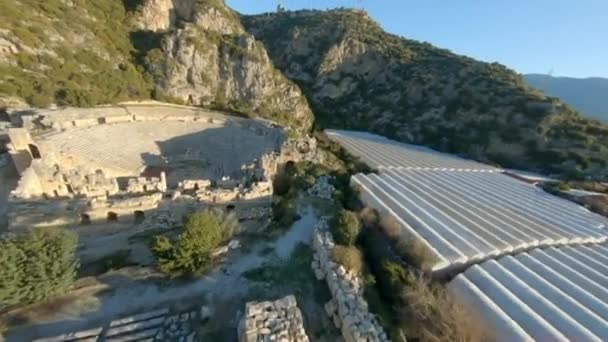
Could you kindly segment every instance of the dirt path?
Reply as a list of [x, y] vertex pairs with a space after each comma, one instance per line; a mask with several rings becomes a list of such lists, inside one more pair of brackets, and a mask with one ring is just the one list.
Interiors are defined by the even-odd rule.
[[[300, 242], [308, 243], [311, 239], [313, 227], [317, 218], [315, 211], [308, 207], [300, 212], [302, 217], [291, 229], [272, 243], [257, 241], [251, 248], [233, 251], [224, 263], [205, 276], [193, 281], [185, 282], [146, 279], [143, 275], [134, 279], [132, 272], [112, 272], [98, 278], [98, 281], [109, 285], [109, 290], [90, 293], [83, 291], [75, 298], [68, 297], [29, 310], [25, 313], [12, 318], [22, 322], [18, 327], [11, 329], [7, 336], [7, 341], [23, 341], [42, 336], [50, 336], [96, 326], [115, 318], [166, 306], [187, 305], [207, 303], [211, 305], [235, 301], [235, 307], [244, 307], [244, 299], [248, 294], [251, 284], [240, 275], [245, 271], [254, 269], [273, 262], [278, 257], [286, 259]], [[273, 249], [268, 253], [269, 248]]]

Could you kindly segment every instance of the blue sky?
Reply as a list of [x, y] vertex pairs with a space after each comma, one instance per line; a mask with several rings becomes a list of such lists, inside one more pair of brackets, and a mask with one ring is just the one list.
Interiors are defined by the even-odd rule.
[[[593, 76], [608, 77], [608, 0], [324, 0], [282, 0], [288, 9], [308, 8], [363, 7], [388, 31], [405, 37], [429, 42], [437, 46], [449, 49], [454, 52], [490, 62], [496, 61], [522, 73], [551, 73], [555, 76], [588, 77]], [[226, 0], [230, 6], [241, 13], [251, 14], [275, 10], [277, 2], [272, 0]]]

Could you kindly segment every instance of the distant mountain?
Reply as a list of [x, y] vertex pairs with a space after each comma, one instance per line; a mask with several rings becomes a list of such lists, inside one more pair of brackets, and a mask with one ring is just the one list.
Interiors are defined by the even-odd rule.
[[546, 75], [536, 74], [523, 75], [525, 80], [530, 86], [540, 89], [548, 95], [560, 98], [582, 113], [589, 117], [608, 122], [608, 78], [586, 78], [554, 77]]

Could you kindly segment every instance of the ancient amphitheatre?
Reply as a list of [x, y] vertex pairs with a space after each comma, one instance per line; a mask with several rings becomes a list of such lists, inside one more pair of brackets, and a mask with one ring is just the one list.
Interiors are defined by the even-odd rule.
[[[286, 133], [271, 122], [230, 117], [209, 111], [171, 105], [147, 104], [132, 104], [120, 106], [89, 109], [64, 109], [40, 111], [19, 115], [22, 127], [9, 129], [10, 152], [21, 177], [9, 204], [10, 229], [16, 229], [21, 225], [48, 225], [133, 220], [132, 216], [157, 207], [164, 197], [191, 195], [201, 200], [216, 203], [230, 202], [240, 199], [257, 200], [269, 197], [272, 193], [270, 181], [276, 170], [282, 144], [286, 142]], [[48, 213], [39, 219], [23, 214], [34, 206], [37, 213]]]

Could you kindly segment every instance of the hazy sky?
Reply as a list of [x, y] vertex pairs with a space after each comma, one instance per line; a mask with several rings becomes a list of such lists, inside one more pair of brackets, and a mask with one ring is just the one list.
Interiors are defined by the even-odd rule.
[[[429, 42], [440, 47], [485, 61], [496, 61], [522, 73], [551, 73], [555, 76], [588, 77], [593, 76], [608, 77], [608, 0], [342, 0], [282, 0], [287, 9], [349, 7], [363, 7], [388, 31], [410, 38]], [[277, 1], [267, 0], [226, 0], [231, 7], [240, 12], [250, 14], [275, 10]]]

